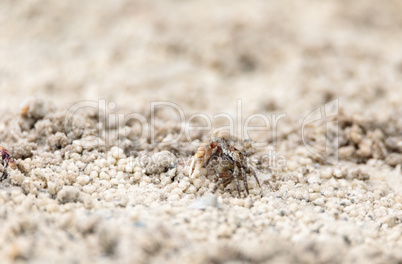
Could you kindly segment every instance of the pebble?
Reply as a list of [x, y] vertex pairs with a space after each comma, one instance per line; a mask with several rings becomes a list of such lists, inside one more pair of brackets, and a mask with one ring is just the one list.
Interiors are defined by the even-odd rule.
[[220, 206], [216, 197], [216, 196], [210, 193], [209, 193], [200, 198], [199, 198], [190, 205], [189, 207], [195, 209], [205, 209], [208, 207], [220, 207]]

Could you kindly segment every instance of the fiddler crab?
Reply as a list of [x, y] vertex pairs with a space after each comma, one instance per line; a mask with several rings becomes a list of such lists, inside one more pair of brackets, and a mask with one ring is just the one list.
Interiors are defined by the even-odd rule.
[[225, 186], [234, 180], [235, 182], [239, 197], [241, 197], [239, 179], [242, 179], [247, 195], [249, 192], [247, 178], [247, 173], [251, 173], [261, 189], [261, 186], [256, 174], [248, 165], [246, 159], [241, 151], [230, 145], [228, 140], [224, 138], [217, 138], [203, 143], [198, 149], [191, 163], [189, 170], [189, 175], [192, 179], [198, 176], [202, 167], [208, 166], [211, 162], [215, 162], [213, 167], [216, 174], [216, 184], [211, 192], [215, 193], [219, 185], [222, 184]]
[[17, 166], [16, 165], [12, 155], [11, 156], [5, 147], [0, 146], [0, 151], [1, 163], [4, 167], [3, 166], [3, 171], [0, 181], [2, 181], [7, 178], [7, 168], [9, 165], [9, 164], [13, 167]]

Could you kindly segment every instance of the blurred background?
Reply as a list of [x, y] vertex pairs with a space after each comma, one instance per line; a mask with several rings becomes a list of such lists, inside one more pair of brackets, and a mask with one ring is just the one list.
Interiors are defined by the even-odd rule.
[[381, 113], [398, 106], [402, 100], [402, 2], [398, 0], [382, 1], [292, 1], [125, 1], [64, 1], [33, 0], [29, 1], [0, 1], [0, 113], [18, 112], [24, 100], [31, 97], [38, 97], [50, 102], [60, 109], [66, 108], [81, 100], [96, 100], [100, 98], [115, 102], [118, 107], [140, 112], [149, 107], [149, 102], [158, 100], [176, 102], [188, 114], [199, 112], [216, 113], [222, 111], [235, 113], [238, 99], [242, 100], [243, 114], [262, 112], [284, 112], [289, 115], [302, 115], [335, 98], [340, 98], [340, 107], [349, 112]]

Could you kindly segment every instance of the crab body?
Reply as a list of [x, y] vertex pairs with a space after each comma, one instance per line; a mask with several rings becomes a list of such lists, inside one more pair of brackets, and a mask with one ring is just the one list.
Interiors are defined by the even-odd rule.
[[0, 163], [4, 166], [2, 176], [1, 174], [0, 181], [1, 181], [7, 178], [7, 168], [9, 165], [9, 163], [12, 167], [16, 167], [15, 162], [13, 158], [9, 153], [5, 147], [0, 146], [0, 153], [1, 161]]
[[213, 169], [215, 170], [216, 178], [216, 184], [214, 187], [212, 192], [216, 191], [220, 184], [226, 185], [235, 180], [237, 190], [240, 197], [240, 187], [239, 180], [242, 180], [247, 194], [249, 193], [247, 178], [247, 173], [251, 173], [254, 177], [261, 188], [260, 184], [255, 172], [248, 166], [247, 161], [242, 152], [229, 144], [229, 141], [223, 138], [220, 138], [206, 142], [200, 147], [195, 155], [191, 164], [189, 173], [190, 177], [197, 177], [201, 168], [212, 164]]

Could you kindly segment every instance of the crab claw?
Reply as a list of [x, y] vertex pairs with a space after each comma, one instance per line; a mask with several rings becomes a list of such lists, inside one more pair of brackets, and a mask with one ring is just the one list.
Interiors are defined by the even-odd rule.
[[[201, 147], [200, 147], [197, 152], [195, 156], [193, 157], [189, 170], [189, 176], [192, 178], [194, 178], [198, 176], [202, 167], [204, 163], [203, 160], [200, 159], [203, 158], [205, 154], [205, 150]], [[194, 172], [193, 170], [194, 168]]]
[[210, 142], [206, 142], [198, 148], [197, 152], [192, 160], [189, 170], [189, 175], [192, 179], [198, 176], [202, 167], [208, 160], [212, 155], [213, 150], [216, 146], [215, 142], [211, 143]]

